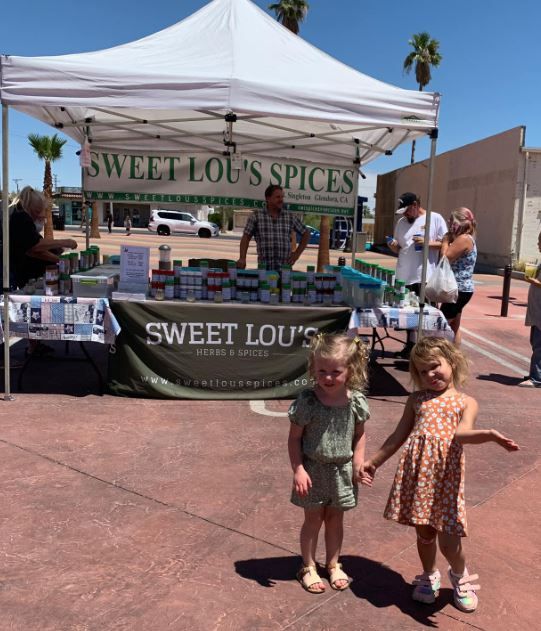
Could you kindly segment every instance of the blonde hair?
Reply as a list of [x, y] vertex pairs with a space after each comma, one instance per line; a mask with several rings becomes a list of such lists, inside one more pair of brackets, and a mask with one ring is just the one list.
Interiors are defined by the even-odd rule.
[[450, 218], [452, 223], [456, 223], [459, 227], [456, 231], [450, 230], [451, 242], [457, 237], [463, 234], [468, 234], [475, 238], [477, 224], [472, 211], [465, 207], [461, 207], [452, 211]]
[[30, 214], [30, 209], [39, 206], [43, 209], [47, 209], [47, 201], [44, 195], [30, 186], [25, 186], [17, 195], [10, 206], [12, 206], [25, 211]]
[[367, 345], [363, 343], [360, 337], [351, 338], [344, 334], [318, 333], [312, 338], [309, 353], [309, 374], [312, 379], [316, 380], [315, 367], [315, 361], [317, 357], [324, 359], [335, 359], [339, 357], [343, 359], [348, 369], [347, 387], [353, 390], [365, 391], [368, 381], [368, 365], [369, 353]]
[[411, 352], [409, 368], [412, 379], [418, 388], [422, 388], [422, 380], [416, 364], [420, 362], [427, 363], [431, 361], [442, 357], [448, 362], [451, 367], [453, 376], [453, 382], [455, 386], [460, 386], [466, 381], [469, 371], [468, 364], [468, 360], [458, 347], [449, 341], [443, 338], [433, 337], [422, 337], [414, 346]]

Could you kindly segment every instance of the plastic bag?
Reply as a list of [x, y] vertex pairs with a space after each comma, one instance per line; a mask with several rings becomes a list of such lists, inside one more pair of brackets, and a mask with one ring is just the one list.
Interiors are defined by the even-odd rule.
[[445, 303], [456, 303], [458, 296], [458, 288], [455, 276], [447, 257], [443, 256], [440, 260], [436, 268], [428, 280], [425, 287], [425, 297], [432, 302]]

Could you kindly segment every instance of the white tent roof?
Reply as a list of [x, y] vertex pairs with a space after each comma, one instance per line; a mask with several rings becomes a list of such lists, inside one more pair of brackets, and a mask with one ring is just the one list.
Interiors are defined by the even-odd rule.
[[91, 138], [96, 145], [128, 152], [140, 150], [223, 152], [224, 117], [229, 111], [237, 115], [232, 137], [241, 153], [351, 165], [358, 147], [362, 165], [403, 142], [437, 127], [439, 95], [394, 87], [362, 74], [327, 55], [290, 32], [248, 0], [214, 0], [188, 18], [160, 32], [131, 43], [96, 52], [49, 57], [1, 57], [0, 101], [58, 128], [79, 142], [83, 142], [83, 127], [90, 121]]

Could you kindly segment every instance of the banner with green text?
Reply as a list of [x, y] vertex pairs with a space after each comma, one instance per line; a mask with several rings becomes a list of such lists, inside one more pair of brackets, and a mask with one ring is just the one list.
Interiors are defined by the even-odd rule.
[[284, 202], [290, 210], [305, 213], [352, 216], [356, 202], [354, 182], [356, 171], [353, 166], [327, 166], [291, 160], [280, 161], [263, 157], [245, 156], [238, 160], [233, 160], [228, 156], [197, 153], [182, 153], [174, 154], [150, 153], [128, 154], [104, 150], [93, 147], [91, 154], [91, 166], [85, 170], [85, 196], [90, 200], [131, 201], [155, 204], [203, 204], [244, 208], [261, 207], [264, 201], [264, 191], [269, 184], [278, 184], [284, 188], [285, 197]]
[[345, 331], [352, 311], [347, 307], [300, 307], [227, 304], [215, 304], [112, 301], [112, 310], [122, 328], [109, 357], [108, 385], [111, 392], [118, 395], [157, 398], [222, 399], [250, 399], [289, 398], [310, 384], [307, 374], [307, 349], [312, 336], [319, 331]]

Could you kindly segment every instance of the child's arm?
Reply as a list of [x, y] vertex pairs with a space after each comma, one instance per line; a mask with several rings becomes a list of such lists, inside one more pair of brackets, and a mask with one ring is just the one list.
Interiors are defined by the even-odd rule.
[[312, 485], [310, 477], [303, 466], [302, 447], [302, 437], [304, 428], [291, 422], [288, 440], [288, 448], [289, 456], [294, 475], [294, 487], [299, 496], [303, 496], [307, 494]]
[[406, 404], [402, 417], [393, 433], [387, 439], [374, 456], [362, 464], [360, 476], [362, 484], [371, 486], [377, 469], [389, 459], [400, 447], [405, 442], [412, 430], [415, 418], [414, 405], [414, 395], [410, 395]]
[[474, 430], [474, 425], [477, 417], [478, 407], [476, 400], [471, 397], [467, 397], [466, 405], [462, 417], [455, 434], [455, 439], [462, 444], [480, 444], [488, 442], [495, 442], [504, 448], [509, 451], [514, 451], [519, 449], [518, 444], [494, 429]]
[[365, 455], [366, 435], [364, 431], [364, 423], [356, 423], [353, 441], [353, 482], [357, 483], [360, 478]]

